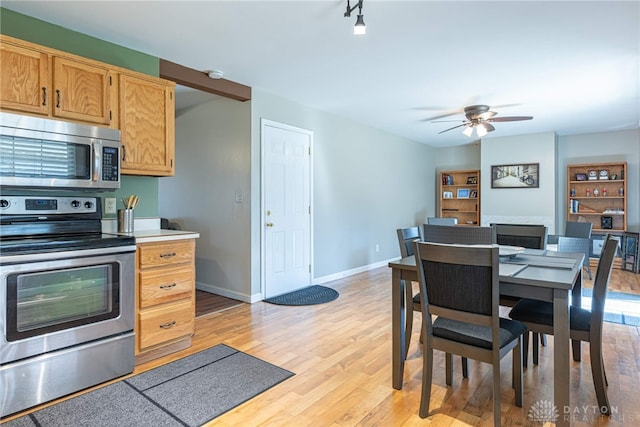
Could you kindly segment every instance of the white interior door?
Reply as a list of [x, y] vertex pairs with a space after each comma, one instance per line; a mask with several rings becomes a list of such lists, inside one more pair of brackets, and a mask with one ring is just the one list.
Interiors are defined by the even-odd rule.
[[268, 298], [311, 285], [312, 277], [311, 254], [311, 148], [313, 135], [310, 131], [262, 119], [261, 131], [263, 157], [262, 161], [263, 195], [262, 202], [264, 295]]

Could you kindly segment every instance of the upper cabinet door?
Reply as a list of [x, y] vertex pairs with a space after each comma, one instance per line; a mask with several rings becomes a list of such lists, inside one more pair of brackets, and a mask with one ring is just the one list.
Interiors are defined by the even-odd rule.
[[173, 176], [175, 171], [174, 160], [174, 127], [175, 119], [174, 90], [175, 86], [172, 82], [144, 79], [125, 74], [120, 74], [119, 81], [119, 124], [121, 132], [122, 156], [122, 173], [136, 175]]
[[54, 92], [51, 100], [53, 104], [53, 116], [63, 118], [99, 124], [110, 124], [110, 74], [108, 69], [75, 61], [67, 58], [53, 57], [54, 66], [53, 81]]
[[1, 43], [0, 48], [0, 108], [47, 115], [51, 100], [49, 76], [49, 62], [48, 55], [31, 49], [21, 47], [8, 43]]

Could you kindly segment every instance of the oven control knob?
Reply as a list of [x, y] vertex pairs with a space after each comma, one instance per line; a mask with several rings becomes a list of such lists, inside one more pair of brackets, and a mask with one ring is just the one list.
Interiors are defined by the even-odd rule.
[[0, 208], [7, 208], [9, 205], [9, 201], [5, 199], [1, 199], [0, 202]]
[[87, 201], [84, 203], [84, 207], [88, 209], [91, 209], [93, 207], [93, 203], [89, 201]]
[[77, 200], [72, 200], [71, 202], [71, 206], [74, 208], [78, 208], [80, 206], [80, 202]]

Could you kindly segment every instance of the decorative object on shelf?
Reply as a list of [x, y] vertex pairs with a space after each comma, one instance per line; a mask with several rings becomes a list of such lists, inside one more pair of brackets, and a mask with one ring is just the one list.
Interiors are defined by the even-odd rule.
[[576, 194], [575, 189], [576, 188], [571, 188], [570, 191], [570, 197], [575, 197]]
[[576, 173], [575, 176], [575, 180], [578, 181], [586, 181], [587, 179], [587, 175], [584, 173]]
[[539, 188], [539, 163], [532, 163], [530, 164], [496, 165], [491, 167], [492, 180], [491, 185], [492, 188]]
[[442, 184], [445, 185], [454, 185], [454, 181], [453, 176], [447, 174], [443, 174], [442, 177]]
[[624, 168], [622, 168], [620, 172], [620, 179], [623, 180], [624, 180]]
[[588, 179], [591, 180], [597, 180], [598, 178], [598, 174], [596, 170], [590, 170], [588, 173]]
[[604, 229], [612, 229], [613, 227], [613, 218], [609, 216], [605, 216], [601, 217], [601, 228]]
[[617, 180], [618, 177], [617, 174], [611, 174], [610, 176], [610, 180]]
[[618, 190], [618, 196], [623, 197], [624, 195], [624, 190], [621, 186]]
[[444, 191], [443, 194], [443, 198], [449, 199], [453, 198], [453, 192], [449, 191]]
[[609, 175], [608, 170], [600, 170], [599, 173], [599, 179], [602, 180], [607, 180], [609, 179]]
[[602, 197], [607, 197], [607, 190], [608, 189], [604, 188], [602, 190]]
[[588, 187], [585, 191], [585, 193], [586, 197], [590, 197], [590, 190]]
[[599, 193], [599, 190], [596, 188], [594, 188], [593, 193], [594, 197], [598, 197]]
[[477, 198], [478, 192], [477, 194], [477, 190], [473, 189], [475, 190], [471, 190], [469, 197], [472, 198]]
[[457, 198], [469, 198], [470, 196], [470, 190], [468, 189], [458, 189], [457, 192]]
[[467, 184], [477, 184], [477, 177], [475, 176], [471, 176], [467, 178]]

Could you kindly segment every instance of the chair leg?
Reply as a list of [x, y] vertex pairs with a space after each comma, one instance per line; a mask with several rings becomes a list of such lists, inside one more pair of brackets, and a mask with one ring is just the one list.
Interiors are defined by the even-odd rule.
[[446, 365], [445, 374], [446, 380], [446, 384], [450, 386], [452, 385], [453, 369], [453, 354], [451, 353], [445, 353]]
[[539, 334], [540, 338], [540, 343], [542, 346], [546, 346], [546, 338], [545, 334]]
[[461, 357], [462, 370], [463, 374], [463, 378], [468, 378], [468, 371], [469, 367], [468, 360], [466, 357]]
[[408, 354], [412, 332], [413, 323], [414, 319], [413, 312], [413, 295], [412, 282], [408, 281], [403, 281], [405, 288], [405, 306], [406, 310], [405, 315], [405, 344], [404, 355], [405, 361]]
[[527, 367], [528, 365], [528, 358], [529, 338], [529, 333], [528, 331], [523, 334], [523, 341], [522, 345], [523, 349], [523, 354], [522, 359], [523, 367]]
[[523, 401], [523, 383], [522, 360], [522, 348], [523, 338], [524, 337], [520, 336], [518, 345], [513, 349], [512, 362], [512, 386], [515, 391], [515, 403], [517, 407], [522, 407]]
[[541, 335], [539, 334], [534, 332], [533, 335], [532, 339], [533, 343], [533, 351], [532, 349], [533, 355], [533, 363], [536, 365], [540, 364], [539, 363], [539, 344], [538, 335]]
[[607, 382], [606, 377], [602, 355], [601, 342], [590, 341], [590, 352], [591, 366], [595, 390], [599, 408], [601, 413], [604, 415], [610, 415], [611, 411], [610, 405], [608, 399], [606, 387]]
[[423, 366], [422, 385], [420, 407], [419, 412], [419, 416], [423, 418], [427, 417], [429, 412], [431, 388], [432, 382], [433, 360], [433, 349], [423, 345]]
[[494, 426], [498, 427], [502, 425], [501, 422], [501, 403], [500, 380], [500, 360], [497, 360], [497, 362], [494, 362], [492, 369], [493, 373], [493, 402], [494, 422]]

